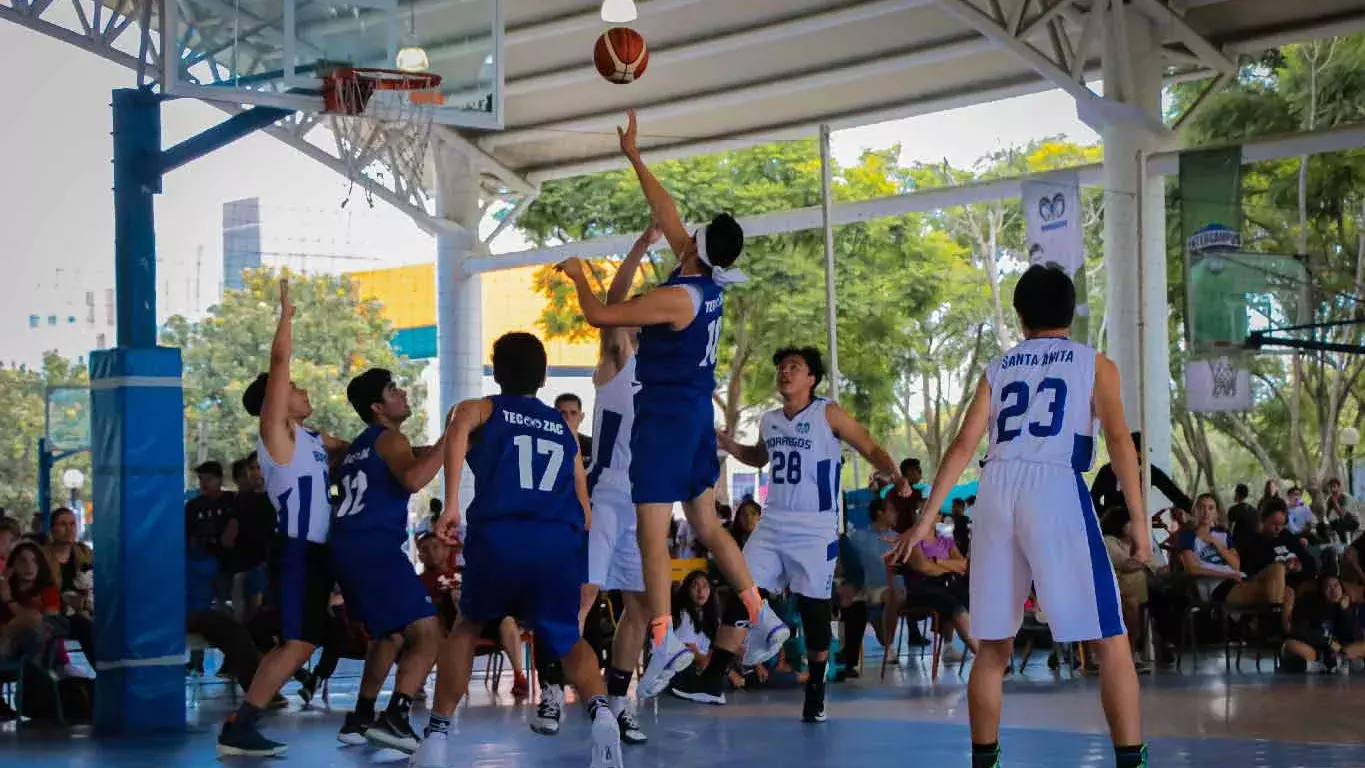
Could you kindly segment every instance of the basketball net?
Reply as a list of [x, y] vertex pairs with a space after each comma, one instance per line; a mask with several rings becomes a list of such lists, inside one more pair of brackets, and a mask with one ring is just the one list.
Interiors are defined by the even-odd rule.
[[[423, 178], [427, 152], [434, 123], [435, 110], [444, 103], [437, 76], [417, 75], [380, 70], [357, 70], [345, 69], [329, 75], [326, 105], [339, 156], [345, 167], [349, 183], [342, 207], [348, 204], [357, 181], [361, 182], [369, 206], [374, 207], [373, 182], [364, 173], [371, 168], [374, 177], [383, 178], [386, 166], [396, 175], [395, 186], [402, 190], [401, 178]], [[424, 196], [426, 192], [419, 184], [414, 191]]]

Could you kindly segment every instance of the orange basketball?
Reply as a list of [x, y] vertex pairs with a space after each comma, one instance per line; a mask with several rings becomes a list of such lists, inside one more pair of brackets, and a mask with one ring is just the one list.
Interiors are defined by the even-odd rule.
[[600, 74], [608, 81], [617, 84], [627, 84], [638, 80], [645, 72], [649, 59], [649, 53], [644, 38], [636, 31], [627, 27], [615, 27], [607, 30], [597, 39], [594, 51], [594, 63]]

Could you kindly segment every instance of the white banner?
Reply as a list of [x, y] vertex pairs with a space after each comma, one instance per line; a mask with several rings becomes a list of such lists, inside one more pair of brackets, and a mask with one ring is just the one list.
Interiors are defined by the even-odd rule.
[[1030, 264], [1056, 263], [1073, 276], [1085, 264], [1082, 214], [1078, 176], [1074, 173], [1061, 176], [1059, 180], [1021, 182], [1022, 204], [1026, 219], [1029, 256]]
[[1188, 362], [1185, 367], [1186, 403], [1188, 410], [1194, 412], [1246, 411], [1251, 409], [1253, 404], [1250, 371], [1240, 365], [1237, 358], [1224, 356]]

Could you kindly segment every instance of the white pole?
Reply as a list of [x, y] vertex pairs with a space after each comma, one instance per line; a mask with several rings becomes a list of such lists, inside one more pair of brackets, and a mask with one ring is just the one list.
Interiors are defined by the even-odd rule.
[[832, 164], [830, 152], [831, 131], [828, 125], [822, 124], [820, 128], [820, 151], [822, 175], [821, 188], [821, 208], [824, 232], [826, 304], [829, 367], [828, 376], [831, 399], [837, 401], [839, 397], [839, 379], [836, 308], [834, 234], [831, 214], [832, 196]]
[[1147, 179], [1147, 151], [1141, 149], [1137, 151], [1136, 200], [1137, 253], [1131, 254], [1138, 259], [1138, 345], [1139, 377], [1138, 386], [1140, 409], [1139, 423], [1143, 439], [1139, 457], [1141, 472], [1141, 491], [1146, 511], [1151, 512], [1151, 437], [1147, 391], [1149, 384], [1147, 374], [1147, 352], [1148, 338], [1146, 329], [1148, 309], [1145, 258], [1144, 248], [1145, 198]]

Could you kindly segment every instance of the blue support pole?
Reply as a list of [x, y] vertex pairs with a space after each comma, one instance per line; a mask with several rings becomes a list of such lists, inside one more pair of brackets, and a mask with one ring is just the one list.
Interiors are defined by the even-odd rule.
[[116, 275], [117, 346], [126, 348], [147, 349], [155, 347], [157, 342], [154, 195], [161, 191], [160, 158], [161, 149], [160, 96], [148, 90], [118, 89], [113, 92], [113, 119]]
[[46, 532], [49, 528], [49, 516], [51, 512], [51, 471], [53, 462], [46, 438], [40, 438], [38, 442], [38, 463], [37, 518], [36, 530]]

